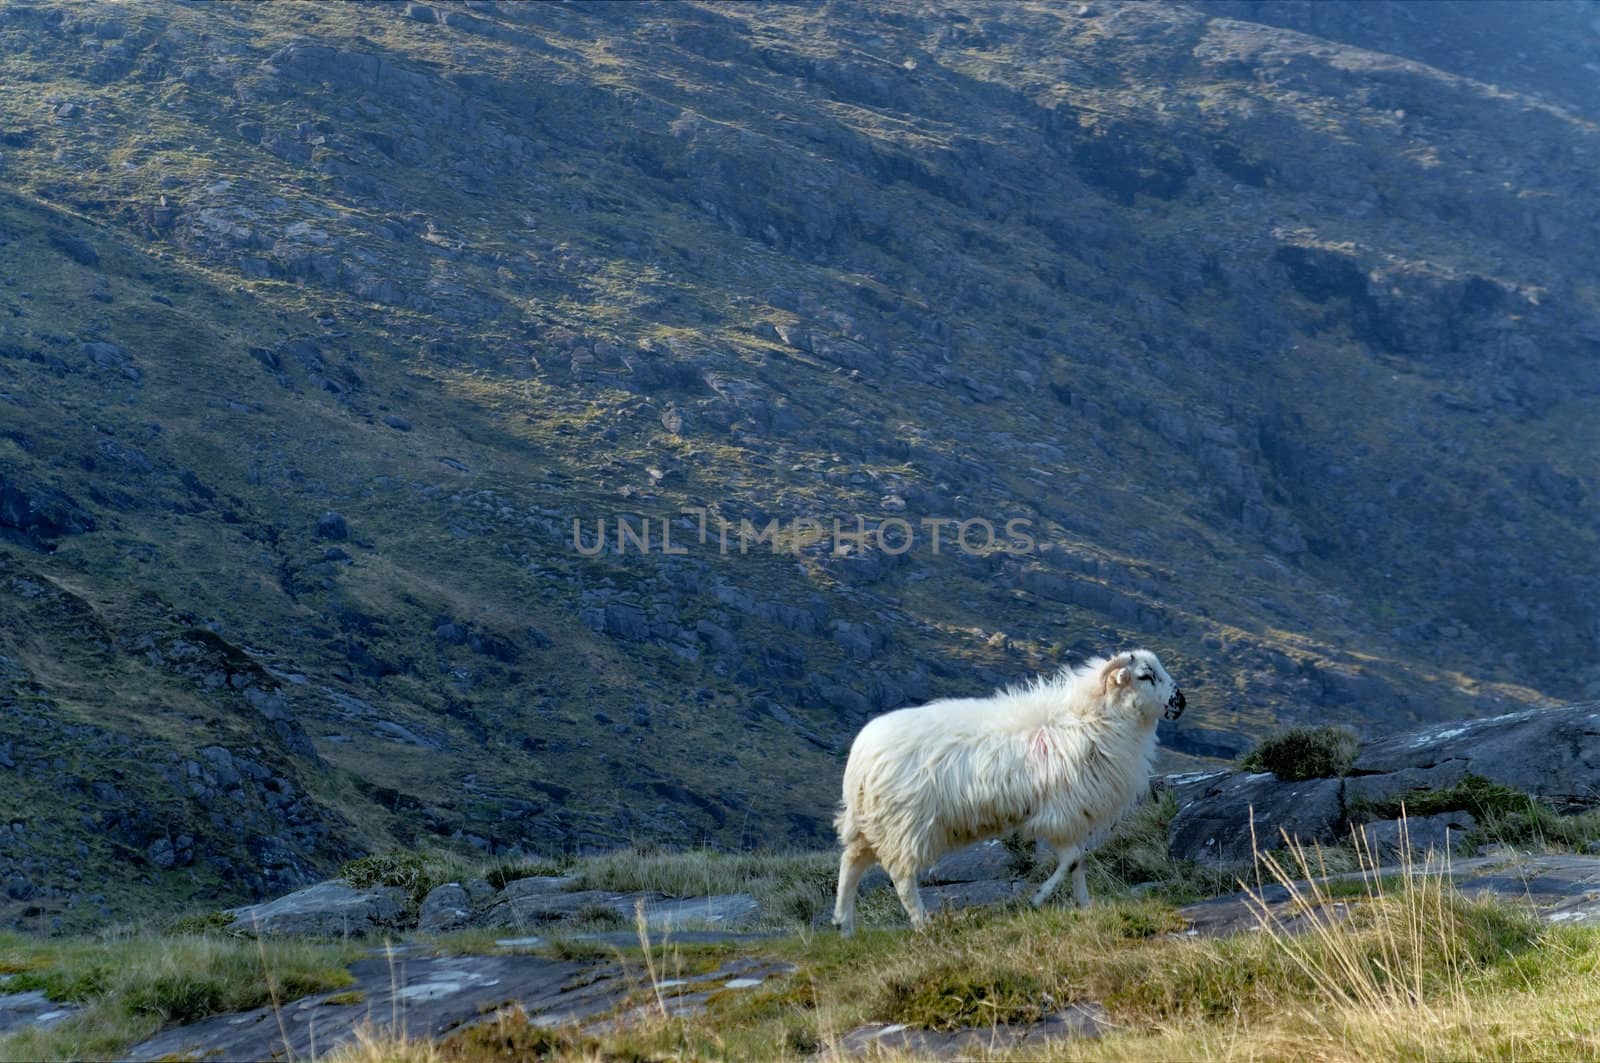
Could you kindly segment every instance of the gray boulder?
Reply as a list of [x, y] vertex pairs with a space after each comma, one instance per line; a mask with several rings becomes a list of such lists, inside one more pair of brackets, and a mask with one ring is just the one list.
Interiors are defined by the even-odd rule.
[[520, 928], [570, 920], [590, 918], [608, 913], [620, 920], [632, 920], [637, 895], [600, 890], [586, 890], [567, 892], [528, 889], [514, 891], [509, 887], [531, 881], [524, 879], [508, 884], [507, 892], [482, 917], [475, 921], [476, 925], [492, 928]]
[[600, 890], [564, 891], [549, 886], [565, 880], [539, 877], [510, 882], [498, 902], [473, 921], [473, 925], [494, 928], [520, 928], [564, 922], [612, 918], [632, 925], [642, 904], [646, 925], [653, 930], [667, 930], [697, 924], [728, 928], [751, 925], [760, 915], [760, 904], [746, 893], [676, 899], [649, 892], [617, 892]]
[[468, 893], [460, 884], [451, 882], [437, 887], [428, 893], [421, 906], [418, 923], [418, 931], [432, 933], [448, 932], [466, 925], [470, 912], [470, 899]]
[[349, 527], [346, 518], [341, 514], [335, 511], [327, 511], [318, 519], [314, 531], [314, 538], [322, 539], [343, 540], [349, 537]]
[[1025, 877], [1031, 868], [1041, 863], [1054, 867], [1054, 853], [1044, 842], [1030, 842], [1026, 853], [1020, 856], [1007, 847], [1003, 839], [996, 838], [978, 843], [946, 854], [920, 876], [922, 883], [935, 886], [986, 881], [1008, 881]]
[[1476, 826], [1476, 818], [1467, 812], [1447, 812], [1427, 817], [1380, 821], [1366, 824], [1361, 827], [1369, 851], [1380, 860], [1405, 854], [1422, 855], [1431, 852], [1442, 854], [1449, 852], [1459, 855], [1466, 852], [1466, 838]]
[[1254, 845], [1266, 852], [1283, 846], [1284, 834], [1301, 842], [1328, 844], [1342, 840], [1345, 817], [1341, 779], [1326, 779], [1286, 782], [1269, 773], [1216, 772], [1170, 779], [1179, 807], [1169, 826], [1169, 849], [1173, 856], [1202, 863], [1226, 865], [1252, 861]]
[[503, 899], [514, 899], [529, 896], [559, 894], [568, 891], [577, 879], [571, 876], [557, 876], [537, 875], [514, 879], [504, 884]]
[[391, 887], [357, 889], [342, 881], [333, 880], [316, 884], [267, 902], [228, 910], [234, 918], [232, 928], [265, 936], [324, 937], [362, 937], [404, 927], [408, 922], [407, 896], [403, 890]]

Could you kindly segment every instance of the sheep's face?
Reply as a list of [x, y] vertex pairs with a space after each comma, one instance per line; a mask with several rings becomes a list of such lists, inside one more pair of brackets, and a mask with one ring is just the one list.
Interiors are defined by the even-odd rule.
[[1175, 721], [1187, 707], [1184, 695], [1154, 653], [1147, 650], [1137, 650], [1115, 656], [1106, 664], [1104, 672], [1107, 693], [1116, 692], [1121, 702], [1128, 705], [1145, 718], [1153, 721], [1158, 714]]

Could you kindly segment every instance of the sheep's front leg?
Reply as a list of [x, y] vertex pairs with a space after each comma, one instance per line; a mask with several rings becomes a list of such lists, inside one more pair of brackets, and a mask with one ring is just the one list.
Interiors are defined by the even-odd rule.
[[916, 871], [903, 875], [891, 875], [899, 898], [909, 917], [913, 928], [922, 929], [927, 924], [927, 914], [920, 896]]
[[1088, 893], [1082, 863], [1082, 846], [1057, 846], [1052, 842], [1058, 856], [1058, 865], [1049, 878], [1041, 885], [1032, 898], [1032, 904], [1037, 907], [1045, 903], [1068, 874], [1072, 875], [1075, 901], [1081, 906], [1088, 906]]
[[1092, 901], [1086, 882], [1086, 854], [1082, 854], [1074, 865], [1071, 875], [1074, 900], [1076, 905], [1081, 908], [1091, 907]]

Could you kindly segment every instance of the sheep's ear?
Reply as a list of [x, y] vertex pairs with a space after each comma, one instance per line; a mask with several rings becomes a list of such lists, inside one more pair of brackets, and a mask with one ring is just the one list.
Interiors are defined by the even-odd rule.
[[1117, 667], [1108, 674], [1108, 683], [1113, 686], [1118, 687], [1125, 687], [1131, 682], [1132, 676], [1131, 670], [1126, 667]]

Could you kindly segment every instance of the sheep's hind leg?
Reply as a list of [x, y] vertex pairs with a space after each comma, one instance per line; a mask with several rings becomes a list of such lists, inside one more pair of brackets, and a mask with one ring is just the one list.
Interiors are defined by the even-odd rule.
[[1092, 900], [1086, 882], [1086, 853], [1077, 860], [1071, 875], [1073, 895], [1075, 903], [1079, 908], [1087, 908], [1092, 906]]
[[927, 922], [927, 914], [920, 895], [916, 873], [913, 869], [910, 873], [898, 875], [891, 873], [897, 893], [913, 927], [917, 929], [923, 928]]
[[870, 847], [858, 840], [846, 846], [841, 857], [837, 897], [833, 921], [843, 935], [849, 936], [854, 930], [857, 891], [861, 877], [876, 861], [876, 857]]
[[1033, 895], [1032, 903], [1035, 907], [1042, 906], [1056, 890], [1063, 878], [1072, 875], [1075, 901], [1081, 906], [1087, 906], [1089, 901], [1084, 874], [1081, 846], [1057, 846], [1052, 842], [1058, 856], [1058, 864], [1055, 870]]

